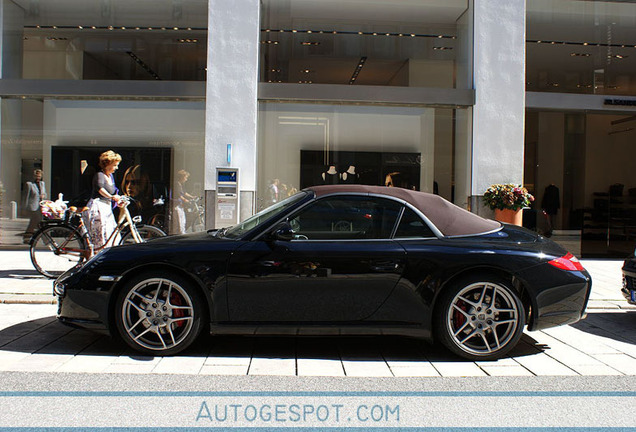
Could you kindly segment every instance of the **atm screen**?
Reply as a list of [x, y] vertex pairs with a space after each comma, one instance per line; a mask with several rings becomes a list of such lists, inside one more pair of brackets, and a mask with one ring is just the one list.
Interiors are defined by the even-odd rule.
[[218, 171], [218, 177], [217, 181], [220, 182], [236, 182], [236, 171]]

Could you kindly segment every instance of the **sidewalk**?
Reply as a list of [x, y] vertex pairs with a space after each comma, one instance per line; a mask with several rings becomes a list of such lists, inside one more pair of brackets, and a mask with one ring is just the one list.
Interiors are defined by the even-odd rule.
[[[41, 304], [53, 304], [57, 301], [52, 294], [53, 280], [41, 276], [34, 268], [30, 260], [28, 247], [15, 245], [11, 249], [3, 248], [0, 252], [0, 303]], [[588, 306], [588, 310], [601, 309], [636, 309], [625, 301], [620, 292], [622, 281], [621, 269], [623, 260], [588, 260], [582, 260], [582, 263], [593, 277], [592, 292]]]

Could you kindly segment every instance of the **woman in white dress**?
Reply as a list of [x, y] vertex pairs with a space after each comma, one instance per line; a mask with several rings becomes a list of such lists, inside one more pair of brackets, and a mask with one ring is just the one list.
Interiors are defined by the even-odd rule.
[[120, 155], [110, 150], [101, 154], [99, 159], [100, 171], [95, 174], [93, 181], [92, 199], [88, 203], [88, 211], [86, 225], [94, 249], [100, 248], [106, 244], [110, 239], [109, 245], [115, 245], [119, 243], [119, 238], [110, 238], [117, 225], [113, 212], [112, 203], [118, 204], [120, 200], [113, 173], [117, 170], [122, 159]]

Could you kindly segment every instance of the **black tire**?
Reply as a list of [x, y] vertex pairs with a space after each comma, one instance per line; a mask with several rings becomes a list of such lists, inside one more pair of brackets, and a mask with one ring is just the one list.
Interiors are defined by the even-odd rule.
[[67, 225], [51, 225], [43, 228], [36, 232], [30, 243], [30, 255], [32, 263], [38, 272], [49, 278], [56, 278], [66, 271], [83, 262], [84, 260], [87, 247], [83, 237], [72, 227]]
[[120, 336], [130, 347], [141, 353], [156, 356], [173, 355], [185, 349], [195, 341], [204, 326], [206, 314], [203, 301], [198, 291], [186, 279], [170, 273], [159, 272], [145, 274], [128, 281], [118, 295], [115, 308], [115, 321]]
[[149, 224], [158, 228], [165, 232], [167, 232], [167, 228], [165, 215], [161, 213], [158, 213], [153, 216], [149, 222]]
[[[138, 225], [137, 230], [141, 237], [144, 242], [150, 239], [159, 237], [163, 237], [167, 235], [166, 233], [159, 228], [151, 225]], [[131, 244], [135, 243], [135, 241], [132, 233], [130, 230], [126, 230], [122, 236], [121, 240], [119, 244], [122, 245], [127, 244]]]
[[461, 357], [472, 360], [489, 360], [501, 358], [518, 343], [524, 329], [526, 316], [523, 304], [515, 290], [510, 287], [510, 283], [499, 278], [485, 275], [481, 277], [477, 276], [465, 278], [444, 288], [436, 304], [433, 324], [436, 338], [448, 349]]

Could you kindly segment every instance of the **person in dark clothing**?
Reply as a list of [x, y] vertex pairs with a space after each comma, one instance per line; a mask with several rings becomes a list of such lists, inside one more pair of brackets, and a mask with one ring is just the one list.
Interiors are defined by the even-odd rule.
[[556, 214], [560, 208], [560, 199], [559, 188], [553, 184], [549, 184], [545, 189], [543, 197], [541, 206], [547, 217], [548, 230], [545, 235], [548, 237], [552, 235], [555, 219]]
[[37, 230], [38, 225], [42, 218], [40, 207], [40, 201], [46, 199], [47, 196], [45, 182], [42, 180], [43, 174], [41, 169], [36, 169], [33, 173], [34, 177], [33, 181], [26, 182], [26, 190], [27, 192], [25, 204], [29, 215], [29, 224], [23, 236], [23, 242], [28, 243], [35, 230]]

